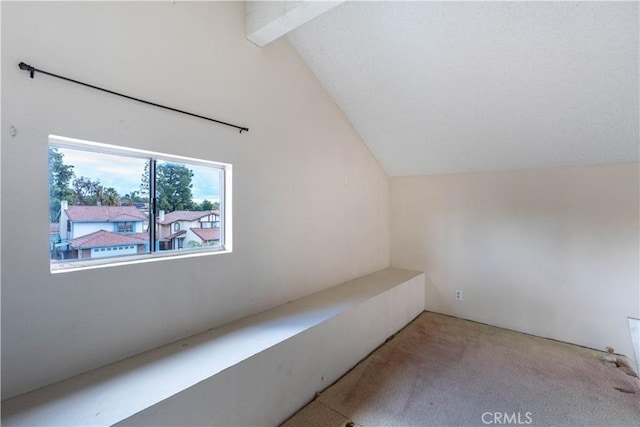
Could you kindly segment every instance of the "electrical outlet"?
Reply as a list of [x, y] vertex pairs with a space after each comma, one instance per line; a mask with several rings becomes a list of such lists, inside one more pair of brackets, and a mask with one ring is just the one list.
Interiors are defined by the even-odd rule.
[[455, 290], [455, 300], [460, 301], [462, 301], [462, 290]]

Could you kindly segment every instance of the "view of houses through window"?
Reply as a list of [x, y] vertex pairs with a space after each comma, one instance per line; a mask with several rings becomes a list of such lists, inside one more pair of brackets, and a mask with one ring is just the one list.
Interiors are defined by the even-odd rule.
[[122, 153], [112, 150], [102, 152], [92, 147], [86, 148], [49, 144], [49, 187], [50, 257], [52, 265], [64, 260], [79, 260], [110, 257], [116, 257], [165, 251], [181, 251], [198, 248], [222, 249], [224, 236], [221, 217], [221, 210], [224, 169], [204, 162], [192, 163], [129, 154], [124, 148]]

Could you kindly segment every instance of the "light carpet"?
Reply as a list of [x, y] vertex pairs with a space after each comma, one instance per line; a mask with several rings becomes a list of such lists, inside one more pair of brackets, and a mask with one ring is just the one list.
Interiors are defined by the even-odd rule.
[[337, 427], [352, 422], [357, 426], [469, 426], [500, 425], [562, 426], [640, 426], [640, 381], [619, 368], [605, 364], [603, 352], [433, 313], [425, 312], [286, 422], [285, 427]]

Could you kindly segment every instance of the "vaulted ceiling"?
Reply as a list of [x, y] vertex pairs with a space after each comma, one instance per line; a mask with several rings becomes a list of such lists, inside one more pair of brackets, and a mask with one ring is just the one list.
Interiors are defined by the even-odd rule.
[[386, 170], [392, 176], [484, 171], [494, 171], [632, 161], [639, 161], [639, 6], [637, 2], [345, 2], [286, 35]]

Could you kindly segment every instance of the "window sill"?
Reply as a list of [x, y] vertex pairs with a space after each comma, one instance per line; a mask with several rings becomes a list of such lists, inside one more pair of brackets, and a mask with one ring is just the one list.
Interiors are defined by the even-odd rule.
[[121, 258], [90, 260], [79, 261], [75, 260], [69, 260], [69, 262], [62, 262], [54, 264], [50, 264], [50, 270], [51, 274], [56, 274], [79, 271], [101, 268], [131, 265], [158, 261], [180, 259], [216, 255], [233, 253], [231, 249], [208, 250], [199, 250], [195, 249], [178, 254], [174, 251], [166, 251], [170, 253], [158, 253], [128, 256], [126, 259]]

